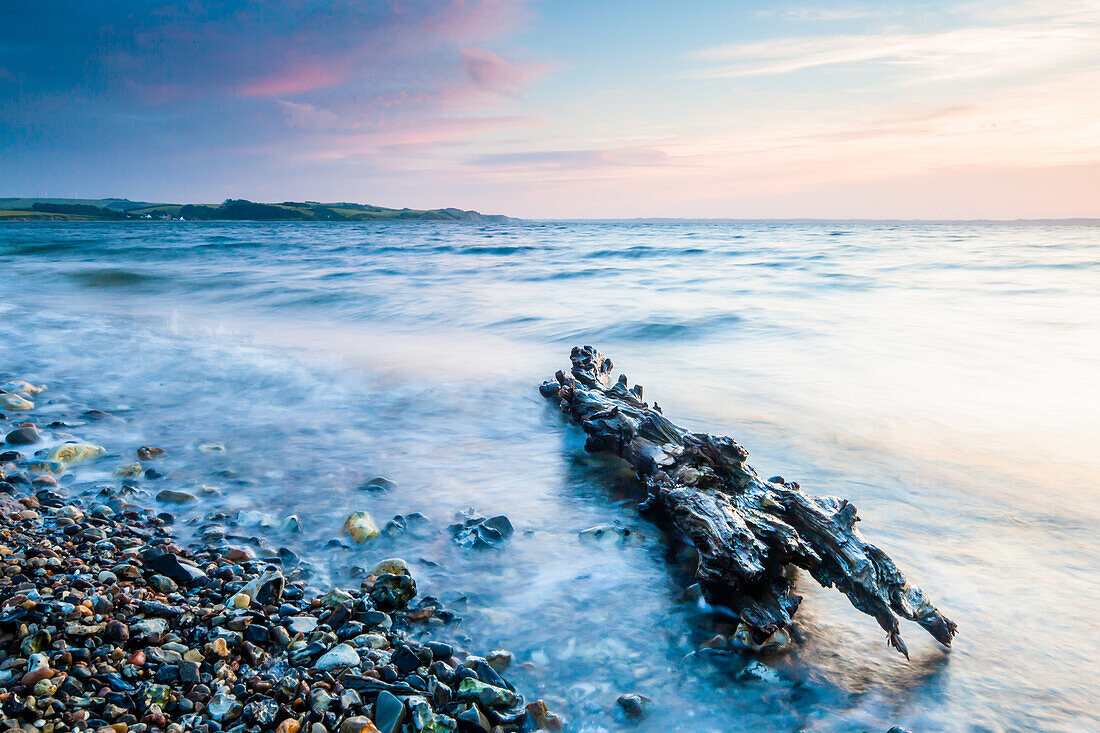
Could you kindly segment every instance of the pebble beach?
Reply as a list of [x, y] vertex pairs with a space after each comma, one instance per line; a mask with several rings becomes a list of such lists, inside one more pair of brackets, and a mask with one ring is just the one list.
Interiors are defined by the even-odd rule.
[[[4, 444], [0, 450], [0, 705], [5, 729], [35, 731], [95, 730], [104, 733], [251, 731], [331, 733], [562, 730], [562, 722], [540, 699], [528, 703], [503, 676], [512, 655], [500, 649], [481, 656], [430, 639], [432, 630], [459, 620], [435, 598], [420, 596], [406, 561], [389, 557], [367, 570], [359, 588], [318, 588], [309, 584], [292, 550], [269, 547], [261, 538], [236, 536], [234, 518], [215, 514], [189, 547], [178, 547], [172, 531], [174, 515], [164, 507], [196, 498], [179, 491], [149, 492], [142, 484], [156, 479], [163, 449], [144, 445], [132, 456], [111, 455], [106, 447], [81, 441], [75, 433], [83, 422], [111, 418], [107, 413], [85, 413], [40, 426], [30, 421], [41, 387], [16, 381], [2, 391]], [[123, 462], [110, 481], [72, 491], [84, 466], [112, 460]], [[345, 541], [367, 543], [380, 533], [368, 513], [357, 512], [348, 517]], [[500, 539], [500, 523], [473, 517], [461, 525], [465, 537]]]

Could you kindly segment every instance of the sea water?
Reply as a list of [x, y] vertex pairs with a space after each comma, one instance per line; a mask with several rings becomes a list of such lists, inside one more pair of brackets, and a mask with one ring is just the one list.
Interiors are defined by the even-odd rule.
[[[145, 500], [165, 487], [200, 494], [198, 506], [174, 509], [183, 540], [207, 514], [301, 518], [302, 533], [288, 536], [276, 527], [233, 528], [298, 552], [317, 586], [356, 585], [356, 570], [393, 555], [409, 561], [422, 595], [438, 595], [463, 621], [434, 632], [476, 654], [506, 648], [516, 658], [507, 676], [530, 698], [543, 697], [577, 731], [617, 730], [626, 725], [614, 700], [627, 691], [650, 697], [650, 714], [637, 731], [882, 731], [895, 724], [917, 731], [1085, 730], [1100, 727], [1095, 701], [1100, 683], [1100, 539], [1100, 227], [1074, 224], [674, 223], [270, 223], [128, 222], [0, 224], [0, 376], [48, 384], [41, 416], [104, 410], [119, 418], [72, 428], [110, 450], [70, 491], [108, 477], [143, 444], [167, 448]], [[762, 477], [780, 474], [811, 492], [844, 496], [859, 506], [864, 535], [886, 551], [961, 629], [947, 652], [913, 623], [902, 622], [912, 660], [892, 652], [876, 622], [801, 574], [797, 650], [768, 663], [775, 680], [741, 680], [746, 658], [698, 651], [729, 619], [696, 601], [689, 558], [635, 509], [639, 489], [621, 463], [583, 452], [583, 436], [538, 395], [537, 385], [567, 365], [570, 346], [597, 345], [676, 421], [687, 427], [735, 436]], [[454, 545], [446, 526], [465, 508], [510, 517], [517, 533], [495, 550], [475, 550]], [[340, 538], [343, 519], [359, 509], [380, 521], [419, 510], [430, 519], [423, 528], [353, 548]], [[599, 525], [630, 529], [627, 540], [581, 534]], [[377, 474], [396, 482], [386, 494], [358, 487]], [[225, 452], [200, 452], [203, 442], [223, 443]]]

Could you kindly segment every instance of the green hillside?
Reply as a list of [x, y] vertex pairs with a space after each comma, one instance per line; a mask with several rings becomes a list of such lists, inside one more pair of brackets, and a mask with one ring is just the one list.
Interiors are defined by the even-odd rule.
[[504, 222], [516, 220], [500, 215], [486, 215], [476, 211], [452, 208], [423, 210], [413, 209], [394, 209], [350, 202], [307, 202], [257, 203], [242, 199], [228, 199], [219, 204], [181, 204], [138, 202], [115, 198], [103, 199], [5, 198], [0, 198], [0, 220], [60, 220], [83, 221], [150, 219], [172, 219], [222, 221], [423, 221]]

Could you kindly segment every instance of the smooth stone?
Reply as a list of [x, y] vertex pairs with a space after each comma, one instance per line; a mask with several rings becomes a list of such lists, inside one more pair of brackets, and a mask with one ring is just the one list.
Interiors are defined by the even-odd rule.
[[449, 644], [441, 642], [431, 641], [425, 645], [431, 652], [434, 660], [448, 660], [453, 654], [453, 646]]
[[50, 450], [47, 456], [47, 460], [67, 464], [74, 464], [93, 459], [106, 454], [106, 449], [100, 446], [84, 443], [73, 442], [59, 445]]
[[505, 688], [487, 684], [475, 678], [466, 678], [461, 681], [457, 690], [457, 699], [476, 702], [487, 708], [505, 708], [512, 707], [519, 702], [519, 697], [513, 692]]
[[285, 586], [285, 579], [281, 572], [275, 566], [269, 566], [262, 574], [249, 582], [240, 590], [240, 594], [246, 595], [257, 604], [263, 606], [270, 606], [278, 604], [281, 600]]
[[780, 682], [780, 677], [776, 672], [759, 661], [754, 660], [748, 664], [737, 674], [737, 678], [743, 680], [768, 682], [771, 683]]
[[197, 497], [190, 493], [165, 489], [157, 493], [155, 499], [160, 502], [179, 505], [197, 501]]
[[384, 574], [377, 577], [370, 591], [370, 596], [378, 609], [384, 611], [399, 610], [405, 607], [412, 598], [416, 596], [417, 590], [415, 580], [409, 575]]
[[310, 710], [323, 713], [328, 711], [334, 699], [332, 695], [322, 689], [315, 689], [310, 691], [309, 696], [309, 706]]
[[34, 403], [16, 394], [10, 393], [0, 393], [0, 408], [16, 411], [28, 411], [34, 408]]
[[646, 716], [649, 699], [641, 695], [633, 693], [627, 693], [619, 696], [616, 701], [619, 706], [629, 718], [636, 719], [641, 719]]
[[207, 705], [207, 711], [210, 716], [219, 721], [225, 717], [233, 707], [236, 700], [232, 697], [223, 693], [219, 693], [212, 698]]
[[396, 649], [391, 657], [390, 662], [403, 675], [411, 674], [417, 670], [422, 664], [420, 658], [407, 646], [402, 645]]
[[147, 567], [179, 583], [186, 585], [205, 582], [208, 578], [205, 572], [194, 563], [171, 553], [162, 552], [148, 551], [143, 556], [143, 561]]
[[487, 654], [485, 658], [487, 663], [498, 673], [504, 672], [510, 665], [513, 659], [512, 653], [505, 650], [495, 650]]
[[339, 729], [339, 733], [379, 733], [379, 729], [375, 725], [370, 719], [364, 716], [352, 716], [342, 722]]
[[154, 574], [149, 580], [148, 585], [159, 593], [170, 594], [178, 591], [178, 586], [176, 582], [164, 575]]
[[341, 643], [320, 657], [313, 666], [323, 671], [329, 671], [358, 666], [361, 662], [360, 657], [353, 647], [347, 644]]
[[368, 575], [380, 576], [385, 574], [396, 575], [411, 575], [408, 565], [405, 560], [398, 558], [390, 558], [377, 563], [368, 573]]
[[145, 618], [130, 624], [129, 629], [131, 636], [138, 637], [150, 636], [156, 634], [163, 634], [168, 630], [169, 626], [168, 622], [164, 619], [160, 618]]
[[380, 533], [370, 514], [364, 511], [351, 513], [345, 522], [343, 528], [343, 532], [355, 542], [361, 544], [370, 540], [378, 537]]
[[377, 476], [365, 482], [359, 487], [363, 490], [374, 492], [383, 492], [388, 491], [396, 486], [395, 482], [383, 476]]
[[484, 731], [484, 733], [488, 733], [492, 730], [488, 719], [476, 704], [472, 703], [455, 715], [460, 727], [468, 731]]
[[5, 438], [5, 442], [11, 445], [29, 445], [41, 441], [41, 436], [34, 426], [17, 428], [8, 433]]
[[279, 706], [276, 700], [269, 698], [252, 702], [245, 706], [243, 712], [245, 718], [259, 725], [265, 726], [273, 723], [279, 711]]
[[285, 625], [288, 631], [293, 634], [301, 633], [306, 634], [310, 633], [316, 629], [318, 625], [317, 619], [312, 616], [295, 616], [286, 619]]
[[560, 717], [550, 711], [543, 700], [539, 699], [534, 702], [527, 705], [525, 709], [529, 720], [532, 721], [538, 730], [549, 731], [555, 733], [562, 731], [563, 727], [563, 723]]
[[374, 707], [374, 723], [380, 733], [396, 733], [400, 728], [406, 717], [406, 708], [399, 698], [385, 690], [379, 692]]
[[177, 663], [181, 681], [188, 683], [197, 684], [200, 680], [200, 667], [199, 663], [193, 661], [183, 660]]

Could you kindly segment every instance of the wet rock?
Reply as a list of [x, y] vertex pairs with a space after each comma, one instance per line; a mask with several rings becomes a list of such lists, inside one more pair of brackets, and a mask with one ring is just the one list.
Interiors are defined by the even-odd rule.
[[247, 595], [253, 602], [261, 606], [276, 605], [281, 601], [286, 581], [280, 570], [273, 566], [269, 566], [260, 576], [252, 580], [241, 589], [240, 593]]
[[451, 532], [455, 542], [463, 546], [479, 548], [494, 547], [511, 536], [514, 530], [509, 519], [503, 515], [485, 518], [468, 510], [461, 517], [462, 521], [448, 526]]
[[192, 494], [185, 492], [165, 489], [157, 493], [156, 500], [163, 503], [179, 505], [186, 504], [197, 501], [197, 497]]
[[113, 619], [106, 624], [104, 631], [106, 638], [112, 641], [126, 642], [130, 637], [130, 630], [128, 625], [116, 619]]
[[88, 443], [70, 442], [56, 446], [47, 453], [47, 460], [68, 465], [75, 464], [94, 459], [105, 454], [107, 449]]
[[368, 480], [359, 486], [360, 490], [379, 493], [389, 491], [397, 485], [387, 477], [378, 476]]
[[[417, 587], [404, 559], [388, 558], [363, 571], [364, 584], [354, 592], [335, 588], [315, 598], [296, 555], [267, 548], [262, 537], [227, 536], [218, 546], [171, 544], [170, 515], [158, 515], [139, 505], [146, 500], [135, 470], [118, 471], [111, 486], [102, 481], [79, 497], [68, 497], [66, 481], [87, 488], [79, 467], [65, 472], [66, 480], [31, 483], [29, 472], [18, 480], [25, 456], [13, 450], [0, 461], [0, 599], [0, 711], [19, 728], [47, 733], [89, 729], [109, 733], [245, 733], [277, 729], [287, 733], [450, 733], [461, 731], [513, 733], [530, 730], [528, 712], [517, 708], [520, 698], [491, 665], [504, 669], [509, 655], [500, 651], [459, 664], [451, 645], [423, 640], [430, 623], [455, 617], [436, 599], [427, 597], [412, 609]], [[197, 538], [247, 525], [275, 530], [263, 513], [215, 511], [200, 520], [187, 518]], [[79, 450], [47, 465], [40, 450], [38, 470], [64, 470], [63, 461], [80, 459]], [[484, 526], [504, 538], [511, 526], [494, 520]], [[155, 454], [142, 450], [137, 457], [147, 461]]]
[[267, 726], [273, 723], [279, 711], [279, 704], [273, 699], [267, 698], [255, 701], [245, 705], [242, 712], [245, 719], [248, 721], [261, 726]]
[[383, 574], [376, 578], [370, 590], [370, 596], [377, 608], [383, 611], [402, 610], [417, 593], [416, 583], [412, 577], [408, 575]]
[[315, 668], [325, 671], [331, 671], [349, 668], [350, 667], [357, 667], [361, 662], [360, 657], [353, 647], [342, 642], [320, 657], [314, 665]]
[[175, 593], [178, 589], [176, 582], [164, 575], [154, 574], [149, 578], [149, 586], [160, 593], [166, 594]]
[[356, 543], [363, 543], [378, 537], [380, 533], [369, 513], [360, 511], [351, 514], [344, 523], [343, 529], [343, 533], [348, 536]]
[[198, 662], [185, 660], [182, 660], [177, 663], [180, 678], [183, 682], [197, 684], [200, 680], [200, 666]]
[[410, 575], [410, 570], [405, 560], [398, 558], [391, 558], [379, 562], [369, 571], [368, 575], [380, 576], [384, 574], [405, 575]]
[[434, 660], [444, 661], [451, 658], [454, 652], [452, 645], [445, 643], [432, 641], [425, 644], [426, 648], [430, 651]]
[[459, 700], [472, 701], [487, 708], [511, 708], [520, 702], [519, 697], [513, 692], [505, 688], [497, 687], [487, 684], [475, 678], [466, 678], [459, 684], [456, 695]]
[[630, 528], [614, 524], [604, 524], [593, 526], [581, 531], [579, 535], [581, 539], [592, 541], [602, 541], [613, 540], [622, 543], [626, 542], [635, 535]]
[[421, 666], [422, 661], [416, 653], [408, 646], [402, 645], [396, 649], [391, 657], [390, 662], [401, 674], [406, 675], [413, 673]]
[[375, 702], [373, 720], [380, 733], [397, 733], [406, 717], [406, 710], [402, 701], [388, 691], [384, 690], [379, 692]]
[[47, 386], [43, 385], [37, 386], [25, 380], [19, 379], [15, 379], [6, 383], [0, 388], [0, 392], [17, 393], [29, 397], [45, 390]]
[[143, 474], [144, 470], [141, 464], [137, 462], [127, 465], [121, 466], [113, 471], [112, 475], [116, 477], [139, 477]]
[[310, 633], [316, 629], [318, 625], [318, 621], [314, 616], [303, 616], [292, 617], [287, 619], [285, 625], [288, 631], [293, 634], [306, 634]]
[[221, 721], [239, 706], [235, 699], [230, 695], [219, 693], [212, 698], [207, 705], [207, 712], [215, 721]]
[[145, 566], [155, 572], [168, 577], [172, 580], [185, 586], [189, 586], [193, 584], [205, 584], [208, 580], [206, 573], [193, 562], [166, 551], [161, 548], [153, 548], [142, 556]]
[[341, 724], [339, 729], [339, 733], [379, 733], [379, 729], [375, 725], [370, 719], [364, 716], [353, 716], [344, 720]]
[[789, 629], [778, 629], [762, 642], [757, 642], [751, 628], [741, 622], [730, 639], [730, 649], [765, 656], [785, 653], [793, 649], [793, 640]]
[[487, 654], [485, 659], [492, 669], [499, 673], [504, 672], [510, 665], [513, 659], [512, 653], [505, 650], [495, 650]]
[[165, 634], [169, 627], [168, 620], [161, 618], [146, 618], [134, 622], [129, 625], [129, 632], [132, 638], [143, 638], [151, 636]]
[[140, 461], [149, 461], [166, 453], [164, 449], [156, 447], [146, 446], [142, 446], [137, 449], [137, 455]]
[[0, 409], [4, 409], [12, 411], [28, 411], [34, 408], [34, 403], [27, 399], [17, 394], [6, 392], [0, 394]]
[[775, 683], [780, 681], [779, 675], [773, 670], [759, 661], [754, 660], [750, 662], [736, 675], [739, 680]]
[[30, 445], [41, 441], [41, 436], [36, 428], [32, 425], [21, 427], [11, 431], [6, 435], [5, 442], [10, 445]]
[[459, 729], [463, 731], [468, 731], [471, 733], [489, 733], [492, 729], [491, 725], [487, 717], [476, 705], [471, 703], [459, 709], [455, 716]]
[[562, 731], [563, 727], [563, 722], [560, 717], [550, 711], [544, 701], [540, 699], [527, 705], [525, 709], [528, 717], [533, 723], [537, 730], [549, 731], [555, 733]]
[[628, 718], [638, 720], [646, 717], [650, 700], [646, 697], [635, 693], [622, 694], [617, 698], [616, 702]]

